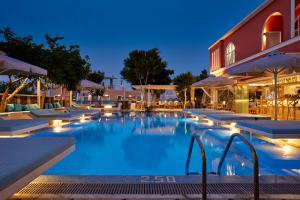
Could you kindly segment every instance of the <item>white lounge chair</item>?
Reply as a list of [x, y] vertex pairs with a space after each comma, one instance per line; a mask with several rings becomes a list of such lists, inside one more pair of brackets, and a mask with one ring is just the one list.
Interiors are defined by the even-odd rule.
[[99, 110], [91, 109], [81, 109], [73, 107], [65, 107], [65, 110], [70, 113], [85, 115], [96, 115], [100, 113]]
[[215, 113], [211, 114], [207, 114], [206, 116], [208, 120], [209, 119], [215, 122], [222, 123], [228, 123], [235, 122], [239, 120], [271, 120], [271, 117], [269, 116], [258, 115], [246, 114], [237, 114], [227, 113], [219, 114], [221, 113], [216, 114]]
[[57, 120], [63, 120], [70, 121], [78, 119], [82, 116], [82, 113], [59, 112], [54, 110], [49, 109], [42, 109], [38, 110], [30, 111], [30, 114], [35, 117], [39, 119]]
[[210, 114], [234, 114], [233, 112], [229, 111], [218, 110], [210, 109], [186, 109], [182, 111], [189, 114], [190, 114], [204, 117]]
[[7, 199], [13, 194], [18, 191], [51, 167], [65, 157], [75, 149], [74, 140], [71, 138], [13, 138], [5, 139], [1, 138], [0, 143], [0, 199]]
[[19, 119], [17, 120], [0, 120], [0, 136], [13, 136], [19, 134], [26, 133], [49, 127], [49, 124], [47, 120], [41, 120], [23, 119]]

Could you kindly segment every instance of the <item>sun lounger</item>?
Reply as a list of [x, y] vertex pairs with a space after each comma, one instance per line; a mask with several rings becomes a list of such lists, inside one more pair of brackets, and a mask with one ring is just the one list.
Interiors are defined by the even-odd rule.
[[271, 120], [271, 117], [267, 116], [258, 115], [246, 114], [238, 114], [224, 113], [222, 114], [207, 114], [207, 119], [209, 119], [215, 122], [222, 123], [228, 123], [235, 122], [239, 120]]
[[0, 155], [1, 153], [0, 162], [0, 199], [4, 199], [8, 198], [13, 194], [18, 191], [51, 167], [65, 157], [75, 149], [74, 140], [70, 138], [13, 138], [7, 139], [2, 138], [0, 141]]
[[37, 118], [42, 119], [59, 120], [63, 120], [70, 121], [78, 119], [83, 115], [80, 113], [73, 113], [67, 112], [69, 113], [63, 112], [59, 112], [54, 110], [40, 109], [42, 110], [38, 110], [30, 111], [30, 114]]
[[234, 114], [233, 112], [229, 111], [218, 110], [210, 109], [185, 109], [183, 112], [190, 114], [201, 116], [205, 116], [204, 117], [209, 114]]
[[71, 113], [77, 113], [83, 115], [81, 114], [88, 115], [95, 115], [99, 114], [99, 110], [95, 110], [91, 109], [87, 110], [89, 109], [82, 109], [69, 107], [65, 107], [65, 110]]
[[237, 127], [245, 131], [247, 131], [260, 135], [274, 139], [285, 139], [283, 138], [289, 139], [296, 138], [300, 139], [300, 121], [291, 121], [283, 120], [285, 121], [266, 120], [263, 120], [259, 121], [238, 121], [236, 127]]
[[45, 128], [49, 127], [49, 124], [47, 120], [39, 120], [20, 119], [16, 120], [0, 120], [0, 136], [11, 136], [15, 135], [29, 132], [34, 131]]

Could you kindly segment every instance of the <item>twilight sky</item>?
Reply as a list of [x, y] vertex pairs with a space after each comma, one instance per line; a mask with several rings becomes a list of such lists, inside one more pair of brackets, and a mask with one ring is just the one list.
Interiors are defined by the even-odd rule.
[[9, 27], [19, 35], [32, 35], [37, 42], [42, 42], [45, 33], [55, 36], [65, 36], [65, 44], [78, 44], [81, 48], [82, 54], [90, 56], [93, 68], [102, 70], [108, 75], [119, 77], [119, 73], [123, 66], [123, 61], [131, 50], [138, 49], [160, 48], [162, 57], [168, 62], [168, 67], [175, 70], [176, 75], [182, 72], [190, 71], [195, 74], [199, 74], [202, 69], [208, 69], [209, 61], [208, 47], [259, 5], [264, 0], [1, 0], [0, 28]]

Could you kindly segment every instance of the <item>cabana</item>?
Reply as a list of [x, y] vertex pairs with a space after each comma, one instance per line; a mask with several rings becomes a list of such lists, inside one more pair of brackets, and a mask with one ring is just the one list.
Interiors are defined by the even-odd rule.
[[[84, 90], [93, 90], [102, 89], [103, 87], [103, 86], [94, 82], [87, 80], [81, 80], [78, 86], [78, 88], [80, 91], [80, 96], [77, 92], [76, 101], [80, 101], [79, 100], [83, 102], [84, 100], [84, 96], [82, 96], [84, 92]], [[91, 103], [92, 99], [92, 96], [88, 96], [88, 99]], [[87, 106], [91, 105], [89, 104], [87, 105], [85, 106]]]
[[292, 121], [284, 120], [280, 121], [274, 120], [261, 120], [259, 121], [238, 121], [236, 125], [236, 127], [241, 129], [242, 130], [246, 131], [263, 136], [274, 139], [300, 139], [300, 121]]
[[103, 88], [103, 86], [94, 82], [87, 80], [81, 80], [79, 87], [81, 88], [90, 89], [99, 89]]
[[144, 99], [144, 94], [147, 89], [147, 107], [150, 107], [151, 103], [151, 91], [157, 90], [172, 91], [176, 91], [176, 85], [152, 85], [148, 84], [150, 85], [132, 85], [133, 88], [140, 91], [141, 93], [141, 100], [143, 103]]
[[[28, 63], [24, 62], [20, 60], [15, 59], [6, 55], [4, 52], [0, 51], [0, 75], [23, 75], [28, 76], [32, 75], [43, 76], [47, 76], [47, 70], [41, 68]], [[40, 90], [41, 86], [40, 79], [38, 79], [37, 84], [37, 100], [39, 107], [40, 105], [40, 100], [41, 92]]]
[[17, 192], [62, 159], [75, 150], [74, 140], [70, 138], [15, 138], [5, 139], [1, 138], [0, 141], [0, 150], [1, 158], [0, 173], [0, 199], [7, 199], [16, 192]]

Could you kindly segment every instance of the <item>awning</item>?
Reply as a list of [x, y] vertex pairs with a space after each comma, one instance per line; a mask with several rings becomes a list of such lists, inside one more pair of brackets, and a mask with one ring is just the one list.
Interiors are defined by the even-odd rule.
[[47, 76], [47, 70], [22, 61], [20, 60], [15, 59], [3, 54], [0, 54], [0, 75], [34, 75]]
[[197, 82], [193, 84], [192, 83], [192, 87], [216, 87], [230, 85], [234, 84], [234, 80], [230, 79], [226, 77], [219, 77], [211, 76], [207, 78]]
[[228, 70], [226, 74], [231, 75], [254, 76], [265, 72], [270, 72], [272, 73], [276, 71], [277, 72], [281, 74], [284, 73], [290, 73], [294, 71], [296, 72], [300, 72], [300, 55], [298, 54], [286, 54], [281, 52], [275, 51], [277, 52], [273, 52], [267, 56], [253, 61], [236, 66], [229, 69]]
[[82, 80], [80, 83], [79, 87], [81, 88], [92, 89], [99, 89], [103, 88], [103, 86], [94, 82], [87, 80]]

